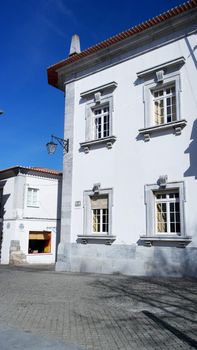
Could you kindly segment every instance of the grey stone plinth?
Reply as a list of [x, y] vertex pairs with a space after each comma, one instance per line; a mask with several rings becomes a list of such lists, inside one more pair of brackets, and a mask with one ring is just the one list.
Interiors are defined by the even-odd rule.
[[110, 274], [119, 273], [127, 275], [140, 276], [174, 276], [178, 277], [183, 276], [197, 277], [197, 262], [196, 260], [197, 248], [186, 248], [182, 249], [175, 247], [147, 247], [134, 245], [120, 245], [116, 244], [109, 246], [98, 244], [88, 244], [86, 245], [74, 243], [72, 244], [65, 244], [65, 248], [61, 247], [61, 254], [58, 255], [58, 260], [56, 264], [56, 271], [66, 271]]

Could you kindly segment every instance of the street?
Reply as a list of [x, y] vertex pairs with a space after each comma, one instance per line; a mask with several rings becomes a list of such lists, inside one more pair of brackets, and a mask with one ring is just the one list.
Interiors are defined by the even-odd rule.
[[0, 350], [19, 349], [54, 349], [61, 350], [65, 349], [76, 350], [80, 349], [97, 350], [127, 350], [136, 349], [140, 350], [165, 349], [197, 349], [197, 284], [195, 279], [190, 279], [133, 277], [118, 275], [81, 274], [67, 273], [55, 273], [54, 267], [44, 266], [27, 266], [14, 267], [0, 265]]

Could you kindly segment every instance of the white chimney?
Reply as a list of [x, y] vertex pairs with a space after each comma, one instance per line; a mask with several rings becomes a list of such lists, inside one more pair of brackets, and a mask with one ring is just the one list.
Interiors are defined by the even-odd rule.
[[75, 33], [72, 37], [71, 42], [69, 56], [71, 56], [75, 54], [77, 54], [81, 52], [80, 47], [80, 39], [78, 35], [76, 34]]

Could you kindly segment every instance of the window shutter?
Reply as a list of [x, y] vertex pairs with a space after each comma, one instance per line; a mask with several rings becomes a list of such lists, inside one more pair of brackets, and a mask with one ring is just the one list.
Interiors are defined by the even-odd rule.
[[92, 196], [91, 199], [91, 209], [107, 209], [108, 207], [108, 196]]

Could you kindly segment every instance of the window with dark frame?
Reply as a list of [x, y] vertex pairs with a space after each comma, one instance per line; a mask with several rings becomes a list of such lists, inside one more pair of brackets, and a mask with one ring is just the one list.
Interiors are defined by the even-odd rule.
[[28, 253], [31, 254], [47, 253], [51, 253], [51, 232], [35, 231], [37, 232], [31, 231], [29, 233], [29, 244]]

